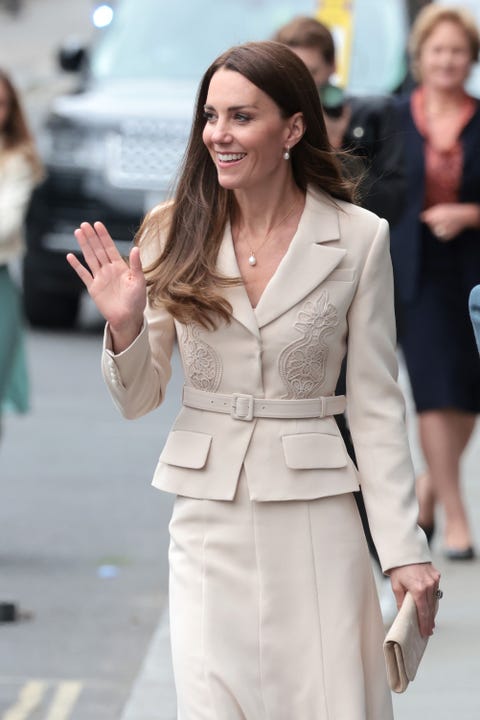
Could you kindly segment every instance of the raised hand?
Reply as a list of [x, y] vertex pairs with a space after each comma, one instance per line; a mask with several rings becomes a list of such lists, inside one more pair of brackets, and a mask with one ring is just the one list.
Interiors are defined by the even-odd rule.
[[114, 338], [115, 350], [119, 352], [130, 344], [136, 337], [143, 323], [143, 314], [146, 303], [146, 284], [140, 261], [139, 249], [135, 247], [130, 251], [129, 264], [122, 258], [105, 226], [100, 221], [91, 225], [85, 221], [74, 233], [84, 256], [87, 268], [71, 252], [67, 256], [67, 260], [83, 282], [100, 312], [109, 323]]

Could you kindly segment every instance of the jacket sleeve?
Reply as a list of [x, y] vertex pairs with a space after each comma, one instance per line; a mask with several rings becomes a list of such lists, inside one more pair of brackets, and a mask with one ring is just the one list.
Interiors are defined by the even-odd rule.
[[159, 406], [163, 401], [167, 385], [171, 375], [171, 359], [175, 335], [174, 323], [172, 318], [164, 309], [150, 309], [146, 310], [143, 328], [132, 344], [125, 350], [117, 355], [113, 353], [108, 323], [105, 329], [104, 338], [104, 347], [102, 355], [102, 372], [113, 401], [124, 417], [132, 419], [142, 416]]
[[[171, 358], [176, 335], [173, 317], [162, 307], [153, 307], [148, 301], [142, 330], [130, 346], [120, 354], [114, 354], [108, 324], [105, 329], [102, 359], [102, 373], [115, 405], [126, 418], [133, 419], [141, 416], [156, 408], [163, 402], [167, 385], [171, 375]], [[148, 266], [154, 258], [156, 249], [151, 246], [141, 247], [142, 267]]]
[[405, 405], [402, 392], [397, 382], [398, 369], [396, 355], [395, 321], [393, 303], [393, 282], [389, 249], [388, 225], [385, 220], [380, 220], [377, 232], [366, 256], [356, 292], [348, 314], [347, 394], [348, 402], [348, 417], [359, 469], [361, 486], [372, 534], [384, 571], [402, 565], [430, 561], [430, 555], [424, 533], [417, 525], [418, 508], [414, 488], [414, 471], [410, 453], [405, 421]]

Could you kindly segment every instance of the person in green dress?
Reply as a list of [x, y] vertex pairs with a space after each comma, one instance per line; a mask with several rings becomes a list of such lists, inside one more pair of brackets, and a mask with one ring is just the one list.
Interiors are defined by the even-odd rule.
[[31, 192], [42, 175], [42, 168], [20, 102], [18, 93], [7, 73], [0, 70], [0, 308], [0, 424], [2, 414], [7, 409], [22, 413], [27, 411], [29, 404], [29, 385], [23, 338], [23, 324], [21, 298], [18, 288], [12, 278], [10, 265], [22, 255], [24, 245], [23, 234], [23, 225]]

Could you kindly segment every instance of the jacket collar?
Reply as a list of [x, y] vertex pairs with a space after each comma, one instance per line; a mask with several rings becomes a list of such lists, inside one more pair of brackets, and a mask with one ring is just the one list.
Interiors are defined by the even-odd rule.
[[[296, 232], [288, 250], [265, 289], [255, 309], [251, 305], [247, 294], [243, 285], [227, 288], [224, 293], [232, 307], [233, 316], [255, 335], [259, 337], [259, 329], [274, 320], [300, 301], [314, 289], [331, 273], [344, 257], [346, 250], [326, 245], [327, 242], [338, 240], [340, 236], [338, 215], [339, 209], [333, 200], [323, 193], [309, 190], [306, 195], [305, 207]], [[230, 225], [227, 224], [217, 260], [217, 268], [223, 275], [238, 278], [240, 274], [233, 245]]]

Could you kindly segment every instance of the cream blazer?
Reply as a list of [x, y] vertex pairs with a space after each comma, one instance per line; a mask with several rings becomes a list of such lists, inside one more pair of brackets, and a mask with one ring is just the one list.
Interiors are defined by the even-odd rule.
[[8, 152], [3, 150], [0, 143], [0, 265], [5, 264], [18, 257], [23, 253], [24, 247], [23, 229], [25, 216], [32, 191], [36, 183], [34, 170], [21, 150]]
[[[102, 364], [104, 377], [116, 405], [126, 418], [136, 418], [156, 408], [162, 401], [171, 372], [170, 359], [175, 339], [179, 344], [186, 385], [212, 392], [249, 394], [259, 398], [309, 398], [334, 394], [343, 358], [348, 349], [347, 382], [347, 413], [358, 462], [359, 472], [349, 458], [334, 418], [237, 420], [230, 416], [183, 406], [165, 443], [152, 483], [157, 488], [189, 497], [228, 500], [234, 497], [241, 468], [245, 467], [252, 501], [274, 501], [318, 498], [362, 489], [372, 531], [384, 569], [431, 559], [423, 533], [416, 527], [417, 508], [414, 491], [414, 475], [406, 432], [404, 399], [397, 383], [396, 342], [388, 222], [361, 208], [309, 190], [298, 229], [285, 256], [254, 310], [242, 285], [224, 290], [234, 312], [230, 325], [222, 322], [216, 330], [208, 331], [196, 324], [182, 325], [163, 310], [148, 308], [143, 329], [130, 347], [118, 355], [112, 354], [107, 326]], [[218, 270], [226, 276], [239, 277], [230, 227], [226, 227], [218, 258]], [[141, 259], [148, 262], [160, 249], [146, 248]]]

